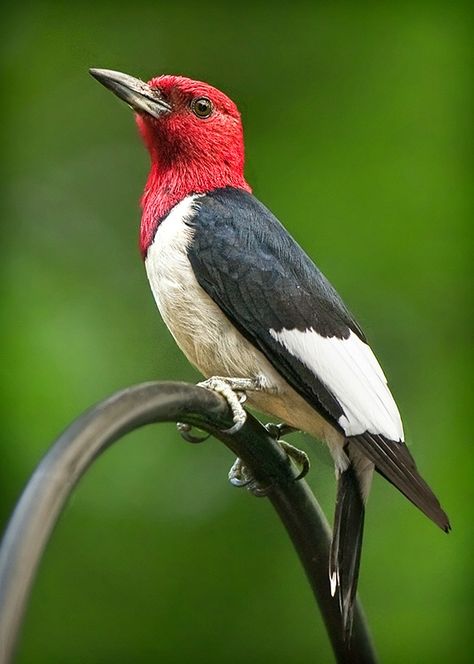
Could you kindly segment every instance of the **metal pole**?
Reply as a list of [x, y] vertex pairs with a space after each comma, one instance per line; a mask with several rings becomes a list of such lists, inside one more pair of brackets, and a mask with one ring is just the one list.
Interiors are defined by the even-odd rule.
[[51, 533], [74, 487], [96, 458], [114, 442], [133, 430], [150, 423], [179, 421], [197, 426], [211, 433], [240, 457], [258, 482], [269, 487], [268, 497], [284, 524], [301, 560], [318, 603], [331, 641], [337, 662], [373, 664], [376, 658], [365, 621], [359, 606], [355, 608], [353, 636], [349, 648], [344, 641], [342, 624], [336, 600], [330, 596], [328, 573], [329, 527], [305, 480], [294, 481], [294, 472], [287, 456], [259, 422], [250, 416], [242, 429], [231, 437], [221, 432], [231, 424], [227, 405], [221, 396], [203, 388], [178, 382], [155, 382], [134, 386], [117, 393], [87, 411], [69, 426], [49, 450], [32, 475], [18, 503], [5, 533], [0, 552], [0, 664], [11, 664], [23, 616], [37, 568]]

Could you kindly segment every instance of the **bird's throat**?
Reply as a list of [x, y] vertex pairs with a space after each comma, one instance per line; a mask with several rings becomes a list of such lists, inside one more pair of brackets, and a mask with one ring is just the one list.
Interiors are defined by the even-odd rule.
[[168, 214], [173, 207], [187, 196], [193, 194], [204, 194], [223, 187], [232, 187], [251, 192], [251, 188], [247, 183], [242, 173], [230, 168], [225, 164], [220, 168], [209, 169], [204, 167], [202, 163], [197, 164], [189, 163], [184, 164], [174, 163], [173, 167], [167, 168], [153, 162], [151, 167], [141, 201], [142, 215], [140, 230], [140, 250], [143, 258], [145, 258], [149, 247], [153, 240], [160, 223]]

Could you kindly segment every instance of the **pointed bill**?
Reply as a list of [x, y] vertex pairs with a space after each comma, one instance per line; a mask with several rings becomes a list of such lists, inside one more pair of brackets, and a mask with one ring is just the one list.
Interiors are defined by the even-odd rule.
[[146, 83], [141, 80], [120, 72], [104, 69], [91, 68], [89, 71], [92, 76], [117, 96], [124, 101], [137, 113], [146, 113], [157, 119], [172, 111], [171, 105], [164, 99], [160, 90], [151, 87]]

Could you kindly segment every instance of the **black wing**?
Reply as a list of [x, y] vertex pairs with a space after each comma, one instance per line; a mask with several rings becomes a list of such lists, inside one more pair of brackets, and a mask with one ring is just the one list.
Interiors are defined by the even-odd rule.
[[[189, 223], [195, 230], [193, 241], [188, 251], [188, 256], [199, 284], [247, 339], [260, 350], [290, 385], [368, 457], [382, 474], [443, 529], [449, 529], [449, 522], [433, 493], [419, 475], [411, 455], [401, 440], [402, 434], [398, 411], [389, 391], [382, 371], [366, 343], [363, 333], [333, 287], [270, 211], [248, 192], [230, 188], [215, 190], [200, 200], [197, 214]], [[335, 340], [330, 346], [343, 350], [337, 356], [338, 388], [329, 389], [329, 375], [316, 366], [303, 347], [300, 353], [292, 352], [269, 332], [285, 330], [313, 331], [321, 338]], [[354, 431], [340, 423], [348, 416], [351, 400], [357, 401], [359, 423], [367, 421], [367, 429]], [[393, 428], [400, 431], [399, 440], [376, 428], [378, 408], [387, 422], [393, 420]], [[351, 337], [352, 332], [360, 341], [357, 358], [351, 355], [350, 345], [343, 342]], [[329, 360], [328, 372], [334, 371]]]
[[269, 329], [278, 330], [288, 327], [304, 331], [311, 327], [323, 337], [348, 338], [351, 330], [364, 341], [364, 335], [333, 287], [265, 206], [245, 191], [227, 188], [212, 192], [200, 201], [198, 213], [189, 223], [196, 231], [188, 255], [198, 282], [245, 337], [260, 350], [293, 387], [317, 410], [340, 430], [338, 420], [344, 412], [336, 396], [327, 389], [315, 372], [287, 350], [269, 334]]

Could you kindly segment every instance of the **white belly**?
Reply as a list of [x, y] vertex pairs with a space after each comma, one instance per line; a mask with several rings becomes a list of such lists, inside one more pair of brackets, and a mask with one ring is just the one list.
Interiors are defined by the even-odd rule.
[[154, 241], [148, 250], [145, 265], [151, 288], [162, 317], [178, 345], [192, 364], [206, 377], [215, 376], [255, 378], [260, 377], [269, 390], [248, 393], [249, 403], [257, 409], [328, 442], [332, 449], [335, 445], [339, 450], [344, 438], [294, 391], [272, 366], [262, 353], [244, 338], [196, 281], [186, 250], [192, 240], [193, 232], [184, 222], [192, 217], [199, 202], [199, 196], [189, 196], [176, 206], [159, 226]]

